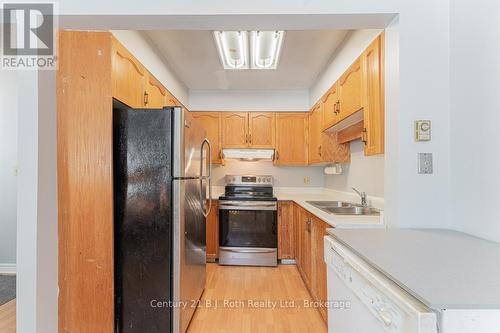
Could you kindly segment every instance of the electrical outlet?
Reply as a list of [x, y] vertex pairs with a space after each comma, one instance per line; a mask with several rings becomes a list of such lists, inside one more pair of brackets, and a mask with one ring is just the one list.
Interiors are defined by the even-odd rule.
[[306, 176], [303, 178], [303, 183], [306, 184], [310, 184], [310, 177]]
[[432, 174], [433, 172], [433, 168], [432, 153], [418, 153], [418, 173], [421, 174]]

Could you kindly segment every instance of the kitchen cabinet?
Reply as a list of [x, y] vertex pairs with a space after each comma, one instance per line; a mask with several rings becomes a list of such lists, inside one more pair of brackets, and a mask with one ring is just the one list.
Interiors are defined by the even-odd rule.
[[271, 149], [275, 147], [275, 114], [271, 112], [229, 113], [225, 112], [221, 112], [222, 122], [222, 144], [223, 148], [252, 148]]
[[174, 95], [167, 91], [165, 98], [165, 105], [168, 106], [181, 106], [181, 103], [176, 99]]
[[212, 200], [212, 207], [210, 212], [206, 219], [206, 255], [207, 261], [214, 261], [218, 258], [219, 238], [219, 219], [218, 200]]
[[300, 207], [298, 217], [298, 226], [299, 252], [297, 266], [300, 273], [305, 283], [309, 290], [311, 290], [311, 277], [312, 269], [311, 246], [311, 225], [312, 223], [311, 214], [304, 209]]
[[334, 125], [338, 121], [340, 116], [339, 105], [339, 100], [338, 87], [336, 82], [324, 95], [321, 100], [321, 102], [323, 105], [323, 117], [322, 130], [326, 129]]
[[[311, 291], [315, 299], [321, 301], [324, 305], [327, 301], [327, 272], [326, 265], [324, 261], [324, 237], [326, 234], [326, 229], [331, 226], [314, 216], [313, 215], [311, 218], [312, 222], [311, 229], [311, 254], [312, 262]], [[324, 320], [327, 321], [327, 307], [320, 307], [319, 310]]]
[[249, 140], [248, 139], [248, 113], [221, 112], [222, 124], [222, 148], [247, 148]]
[[338, 82], [340, 100], [338, 118], [338, 120], [344, 119], [363, 108], [363, 82], [361, 64], [361, 58], [358, 58], [341, 77]]
[[308, 113], [299, 112], [287, 113], [283, 112], [276, 115], [276, 148], [274, 164], [277, 165], [307, 165], [308, 161]]
[[192, 117], [196, 120], [201, 127], [205, 129], [207, 137], [211, 144], [212, 150], [212, 164], [222, 164], [221, 137], [221, 116], [219, 112], [191, 112]]
[[144, 103], [144, 108], [157, 109], [162, 108], [167, 105], [166, 101], [166, 97], [168, 92], [158, 80], [151, 74], [147, 73], [146, 80], [145, 94]]
[[383, 77], [384, 69], [383, 65], [384, 61], [384, 34], [382, 33], [379, 37], [372, 42], [364, 52], [362, 57], [363, 59], [365, 83], [364, 108], [364, 119], [363, 140], [365, 144], [364, 151], [366, 155], [384, 154], [384, 79]]
[[280, 201], [278, 204], [278, 259], [294, 259], [294, 234], [293, 230], [294, 226], [294, 207], [293, 202], [289, 201]]
[[350, 163], [350, 147], [349, 143], [342, 143], [338, 142], [337, 133], [325, 132], [322, 130], [323, 126], [323, 120], [325, 104], [320, 102], [318, 102], [311, 110], [309, 114], [309, 164], [330, 163]]
[[[314, 301], [321, 301], [324, 306], [327, 300], [327, 274], [326, 265], [324, 262], [324, 242], [323, 238], [326, 234], [326, 229], [330, 227], [329, 225], [295, 203], [294, 222], [295, 257], [297, 267], [302, 278]], [[327, 322], [327, 307], [320, 307], [318, 309], [324, 321]]]
[[269, 112], [252, 112], [248, 114], [248, 123], [249, 127], [248, 132], [249, 137], [248, 140], [248, 146], [252, 148], [256, 148], [271, 149], [275, 148], [275, 113]]
[[145, 101], [147, 94], [145, 89], [147, 72], [140, 62], [116, 39], [112, 37], [112, 52], [111, 56], [112, 60], [112, 71], [111, 75], [112, 81], [112, 97], [133, 108], [141, 108], [145, 106]]
[[322, 132], [323, 118], [323, 104], [319, 102], [314, 106], [313, 106], [309, 114], [309, 122], [308, 131], [309, 145], [308, 154], [309, 152], [308, 160], [309, 164], [314, 164], [323, 162], [322, 153], [322, 138], [323, 130]]

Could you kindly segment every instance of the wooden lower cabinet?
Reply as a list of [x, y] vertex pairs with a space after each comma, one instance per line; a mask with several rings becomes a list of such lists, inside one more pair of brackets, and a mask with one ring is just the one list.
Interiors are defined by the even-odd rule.
[[289, 201], [279, 201], [278, 206], [278, 259], [292, 259], [295, 257], [294, 252], [294, 206], [293, 202]]
[[218, 236], [219, 232], [219, 216], [218, 218], [219, 209], [218, 200], [212, 200], [212, 207], [210, 212], [206, 220], [206, 257], [207, 261], [214, 261], [218, 258], [219, 238]]
[[326, 229], [331, 226], [314, 216], [312, 218], [311, 247], [312, 265], [311, 291], [315, 299], [322, 302], [325, 306], [318, 308], [324, 320], [327, 321], [327, 310], [326, 305], [327, 299], [327, 269], [324, 260], [324, 237], [326, 234]]
[[324, 321], [327, 322], [327, 310], [326, 306], [327, 296], [327, 272], [326, 265], [324, 261], [324, 242], [323, 238], [326, 234], [326, 229], [330, 226], [295, 203], [294, 208], [294, 226], [295, 252], [297, 267], [301, 276], [305, 283], [313, 299], [322, 305], [318, 309]]

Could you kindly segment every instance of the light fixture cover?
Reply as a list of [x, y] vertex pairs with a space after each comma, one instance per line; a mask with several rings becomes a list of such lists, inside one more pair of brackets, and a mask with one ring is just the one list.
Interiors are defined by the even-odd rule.
[[217, 46], [221, 62], [224, 69], [249, 69], [248, 52], [248, 33], [245, 31], [214, 31], [214, 36]]
[[250, 31], [251, 49], [251, 69], [276, 69], [278, 65], [280, 55], [285, 32], [286, 31]]

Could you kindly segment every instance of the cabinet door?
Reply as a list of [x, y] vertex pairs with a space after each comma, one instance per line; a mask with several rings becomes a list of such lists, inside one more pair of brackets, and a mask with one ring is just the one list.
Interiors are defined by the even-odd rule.
[[339, 117], [339, 121], [349, 116], [363, 107], [363, 90], [362, 79], [361, 60], [359, 57], [341, 77], [339, 81], [339, 85], [340, 103], [339, 108], [340, 112]]
[[146, 70], [138, 60], [120, 43], [114, 38], [112, 40], [112, 93], [113, 97], [132, 108], [140, 108], [144, 107], [145, 92]]
[[322, 103], [317, 103], [311, 110], [309, 114], [309, 124], [308, 129], [309, 147], [308, 151], [309, 153], [309, 164], [313, 164], [322, 162], [322, 112]]
[[191, 112], [192, 117], [197, 120], [199, 125], [205, 129], [207, 137], [211, 144], [212, 150], [212, 160], [213, 164], [222, 164], [221, 139], [221, 120], [220, 113], [216, 112]]
[[222, 124], [222, 148], [244, 148], [248, 147], [248, 113], [243, 113], [221, 112]]
[[268, 112], [262, 113], [251, 112], [248, 117], [249, 121], [249, 141], [250, 147], [255, 148], [275, 148], [275, 113]]
[[294, 234], [293, 230], [294, 224], [294, 217], [293, 202], [279, 202], [278, 207], [278, 259], [294, 259]]
[[213, 261], [218, 258], [218, 250], [219, 246], [218, 237], [219, 232], [218, 229], [219, 224], [218, 217], [218, 201], [213, 199], [211, 211], [206, 219], [206, 253], [207, 261]]
[[339, 112], [338, 103], [339, 103], [337, 83], [335, 83], [327, 92], [323, 97], [321, 101], [323, 105], [323, 122], [322, 126], [323, 130], [328, 128], [334, 125], [338, 121], [339, 117]]
[[167, 91], [167, 93], [165, 97], [166, 102], [166, 106], [181, 106], [181, 103], [176, 99], [174, 95]]
[[[324, 237], [326, 234], [326, 229], [330, 226], [314, 216], [312, 217], [311, 250], [312, 266], [311, 289], [314, 298], [319, 301], [326, 302], [327, 300], [327, 272], [326, 265], [324, 261]], [[319, 310], [324, 320], [327, 321], [327, 309], [322, 307]]]
[[154, 76], [147, 72], [146, 87], [146, 94], [144, 102], [144, 107], [146, 108], [157, 109], [162, 108], [166, 105], [166, 101], [167, 91], [163, 86]]
[[294, 244], [293, 244], [295, 260], [296, 260], [296, 264], [300, 271], [301, 260], [300, 253], [300, 235], [301, 225], [300, 208], [295, 202], [293, 205], [293, 238]]
[[363, 140], [365, 143], [365, 155], [384, 154], [384, 83], [383, 76], [384, 36], [382, 33], [365, 51], [363, 55], [365, 93], [364, 112], [364, 127]]
[[308, 142], [307, 138], [308, 120], [308, 113], [297, 112], [295, 113], [278, 113], [276, 116], [276, 154], [274, 163], [277, 165], [307, 165], [308, 159]]
[[311, 273], [312, 269], [311, 256], [311, 217], [308, 212], [301, 208], [301, 222], [300, 243], [301, 269], [303, 274], [303, 278], [307, 287], [310, 291], [311, 285]]

